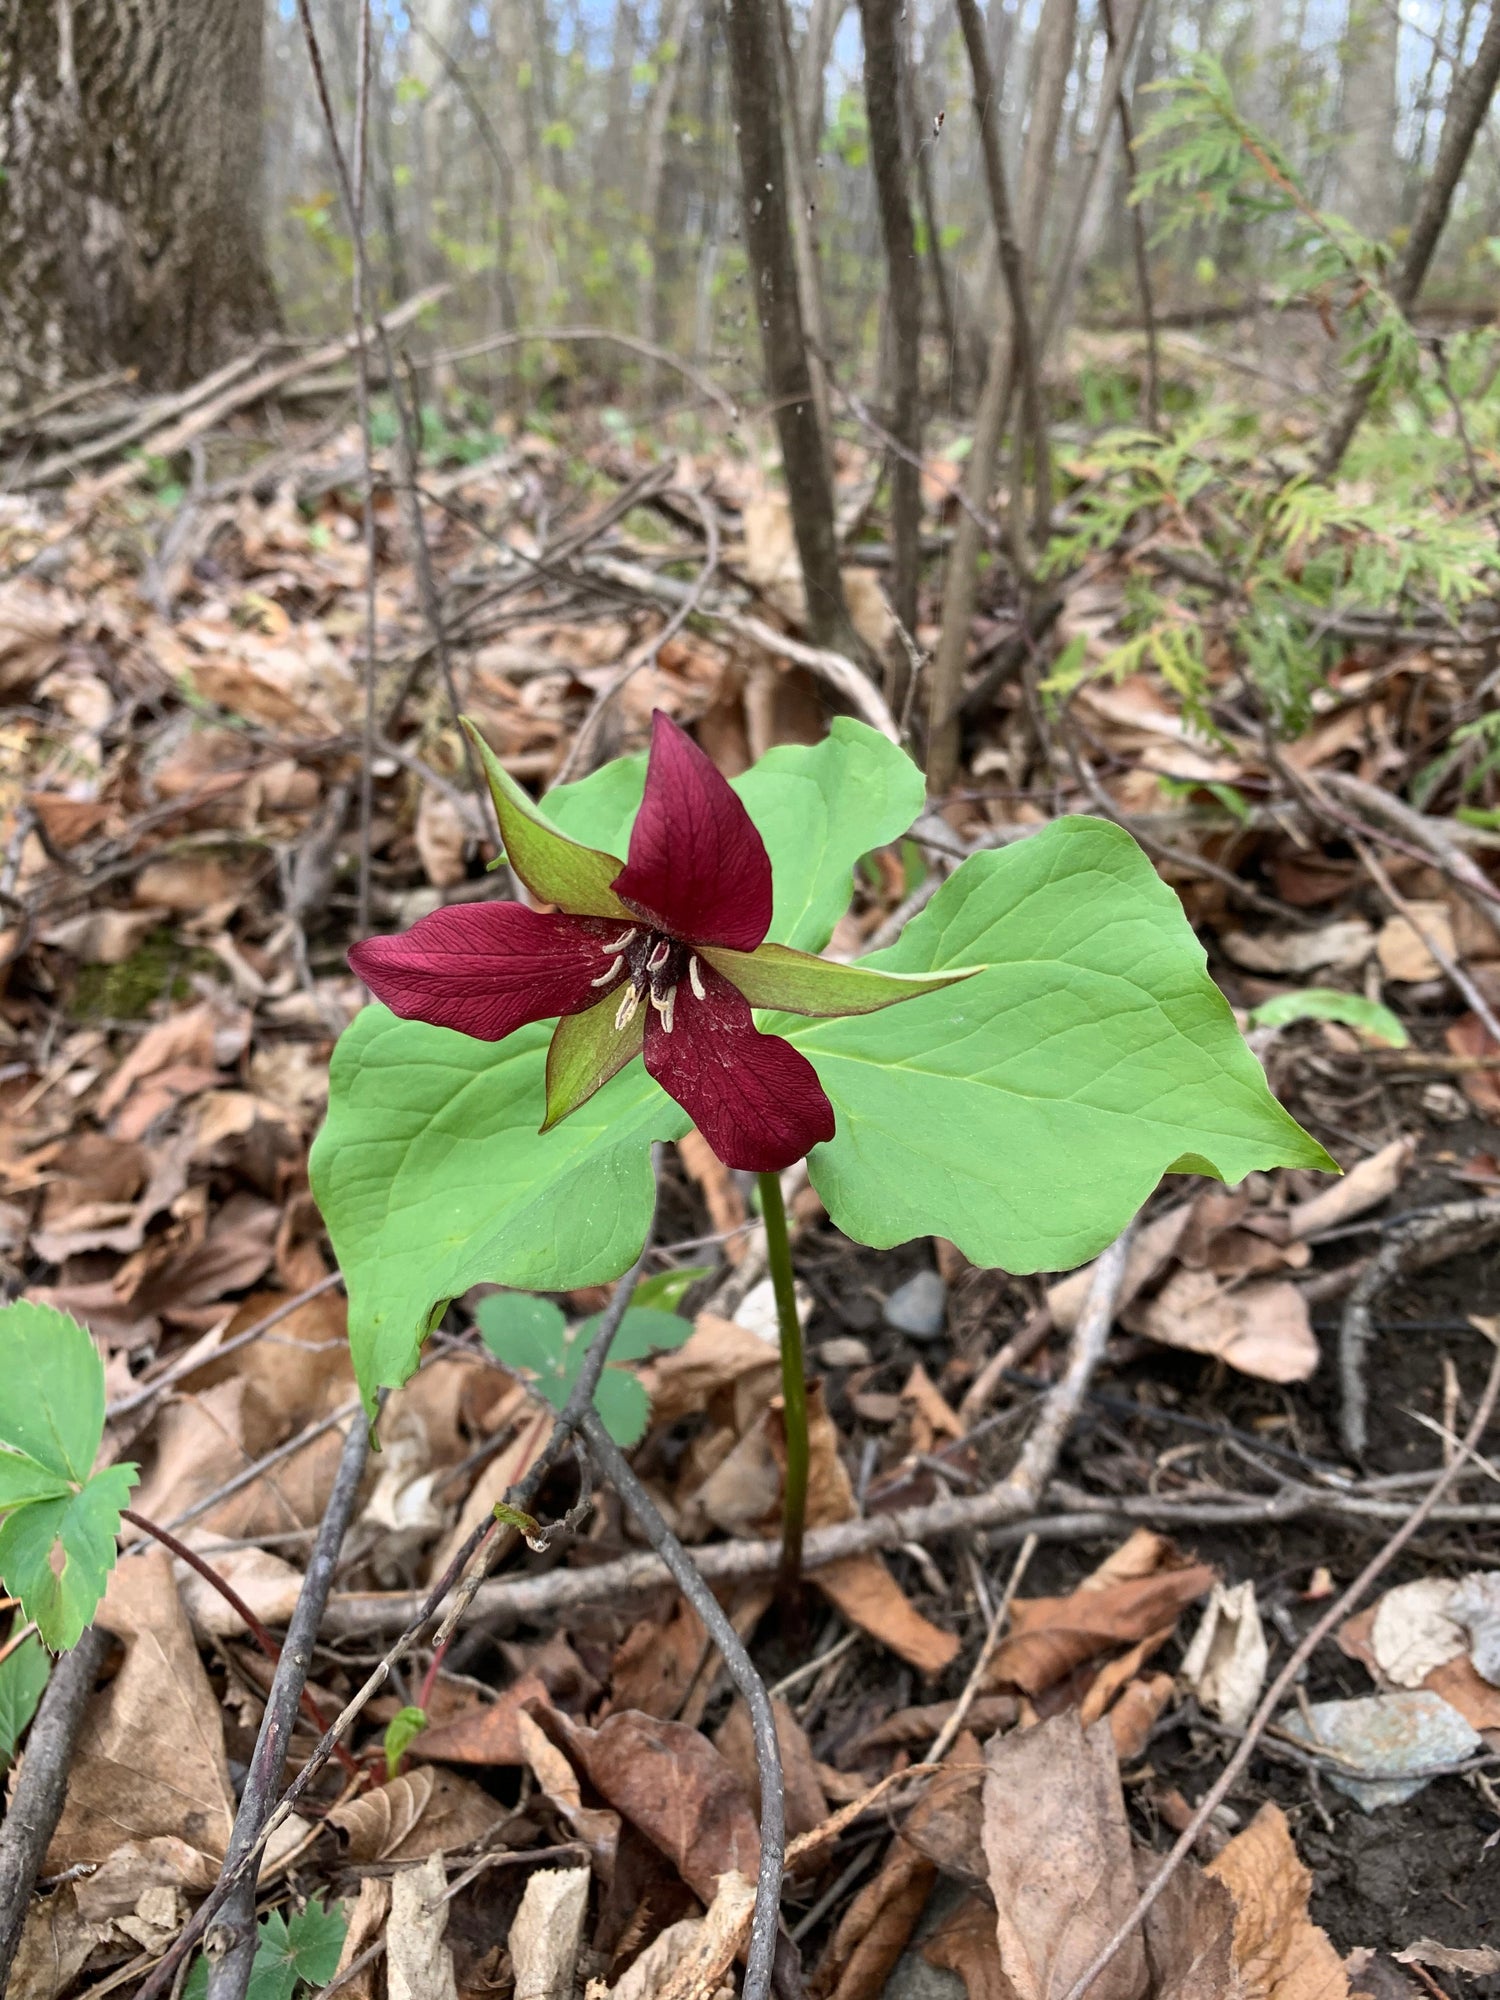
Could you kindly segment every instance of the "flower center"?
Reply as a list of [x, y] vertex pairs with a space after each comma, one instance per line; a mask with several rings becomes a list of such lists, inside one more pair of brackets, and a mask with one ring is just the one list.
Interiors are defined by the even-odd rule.
[[628, 1026], [643, 999], [648, 999], [659, 1015], [664, 1033], [673, 1032], [677, 994], [685, 979], [692, 995], [701, 1001], [706, 997], [699, 960], [687, 945], [665, 933], [643, 927], [633, 927], [602, 947], [610, 956], [608, 965], [592, 983], [600, 988], [612, 988], [623, 971], [626, 979], [614, 1020], [617, 1032]]

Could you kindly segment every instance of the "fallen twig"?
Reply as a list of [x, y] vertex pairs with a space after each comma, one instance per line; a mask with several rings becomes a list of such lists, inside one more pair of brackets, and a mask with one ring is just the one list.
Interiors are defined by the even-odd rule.
[[[1129, 1914], [1062, 1999], [1082, 2000], [1096, 1979], [1140, 1925], [1190, 1853], [1205, 1826], [1248, 1763], [1262, 1734], [1316, 1647], [1354, 1611], [1372, 1585], [1416, 1535], [1454, 1479], [1462, 1460], [1457, 1459], [1439, 1475], [1428, 1493], [1347, 1588], [1320, 1617], [1294, 1649], [1266, 1691], [1245, 1729], [1244, 1737], [1214, 1784], [1208, 1789], [1162, 1865]], [[1495, 1359], [1465, 1440], [1466, 1448], [1476, 1448], [1491, 1418], [1500, 1392], [1500, 1346], [1498, 1342]]]
[[109, 1634], [96, 1625], [85, 1631], [77, 1645], [57, 1662], [32, 1723], [25, 1753], [0, 1833], [0, 1993], [6, 1989], [35, 1883], [62, 1809], [72, 1750], [92, 1688], [109, 1649]]

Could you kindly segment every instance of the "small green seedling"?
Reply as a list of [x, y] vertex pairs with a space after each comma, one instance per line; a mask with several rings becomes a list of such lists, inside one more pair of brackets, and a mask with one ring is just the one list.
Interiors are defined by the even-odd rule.
[[[335, 1975], [348, 1927], [341, 1905], [326, 1907], [314, 1901], [287, 1919], [277, 1910], [264, 1917], [258, 1928], [256, 1951], [245, 2000], [292, 2000], [300, 1985], [324, 1987]], [[208, 1964], [200, 1953], [183, 1987], [183, 2000], [206, 2000], [208, 1989]]]
[[1346, 1025], [1371, 1041], [1397, 1048], [1407, 1047], [1410, 1037], [1400, 1020], [1389, 1008], [1362, 995], [1335, 989], [1313, 988], [1277, 995], [1253, 1009], [1247, 1017], [1250, 1028], [1279, 1028], [1302, 1020], [1317, 1019]]
[[[507, 1366], [531, 1374], [537, 1392], [559, 1411], [565, 1405], [600, 1320], [597, 1314], [569, 1328], [563, 1313], [552, 1301], [519, 1293], [497, 1293], [481, 1301], [475, 1318], [486, 1347]], [[645, 1305], [625, 1312], [593, 1400], [600, 1416], [615, 1441], [627, 1447], [639, 1441], [649, 1414], [648, 1396], [633, 1374], [614, 1364], [645, 1358], [650, 1353], [679, 1346], [691, 1330], [689, 1322], [673, 1313]]]
[[8, 1766], [14, 1756], [19, 1739], [34, 1715], [49, 1678], [50, 1662], [45, 1648], [35, 1632], [24, 1636], [0, 1661], [0, 1769]]

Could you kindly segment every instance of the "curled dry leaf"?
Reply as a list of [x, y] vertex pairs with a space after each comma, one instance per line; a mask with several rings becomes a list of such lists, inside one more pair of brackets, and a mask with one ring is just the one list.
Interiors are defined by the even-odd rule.
[[1470, 1660], [1477, 1673], [1490, 1685], [1500, 1688], [1500, 1571], [1473, 1572], [1460, 1580], [1454, 1591], [1448, 1608], [1449, 1614], [1468, 1635]]
[[587, 1909], [590, 1875], [588, 1867], [572, 1869], [539, 1869], [530, 1874], [507, 1938], [514, 1976], [514, 2000], [571, 2000]]
[[1129, 1680], [1107, 1713], [1118, 1760], [1122, 1767], [1143, 1756], [1149, 1744], [1151, 1730], [1170, 1699], [1174, 1684], [1170, 1674], [1158, 1673], [1148, 1677]]
[[939, 1922], [922, 1949], [922, 1956], [931, 1966], [956, 1973], [963, 1982], [968, 2000], [1012, 2000], [1012, 1992], [1001, 1968], [993, 1907], [977, 1896], [968, 1894]]
[[1485, 1946], [1467, 1948], [1448, 1946], [1426, 1937], [1391, 1955], [1398, 1963], [1419, 1966], [1437, 1971], [1457, 1972], [1470, 1977], [1485, 1977], [1500, 1973], [1500, 1950]]
[[391, 1907], [387, 1930], [387, 2000], [458, 2000], [452, 1952], [444, 1941], [449, 1915], [444, 1854], [434, 1852], [418, 1865], [398, 1870], [391, 1880]]
[[1419, 1688], [1432, 1670], [1467, 1650], [1467, 1634], [1451, 1613], [1456, 1586], [1451, 1579], [1429, 1578], [1398, 1586], [1384, 1593], [1375, 1607], [1368, 1640], [1380, 1673], [1397, 1688]]
[[1233, 1727], [1242, 1729], [1257, 1705], [1269, 1658], [1253, 1580], [1234, 1586], [1216, 1585], [1180, 1668], [1181, 1678], [1207, 1709]]
[[1329, 969], [1351, 972], [1361, 967], [1375, 947], [1376, 935], [1370, 924], [1358, 918], [1333, 921], [1316, 929], [1261, 933], [1229, 932], [1219, 939], [1221, 947], [1234, 962], [1245, 969], [1274, 976], [1299, 976]]
[[807, 1988], [813, 2000], [877, 2000], [919, 1921], [936, 1877], [936, 1867], [899, 1834], [893, 1841], [876, 1876], [859, 1890], [841, 1919]]
[[[392, 1904], [391, 1883], [378, 1875], [366, 1875], [361, 1878], [358, 1893], [351, 1904], [346, 1904], [347, 1928], [335, 1975], [336, 1982], [345, 1975], [353, 1963], [383, 1932]], [[370, 1965], [346, 1980], [340, 1989], [346, 2000], [372, 2000], [376, 1978], [376, 1966]]]
[[1234, 1963], [1244, 1987], [1245, 2000], [1346, 2000], [1349, 1985], [1345, 1969], [1327, 1936], [1307, 1915], [1312, 1877], [1297, 1855], [1285, 1816], [1275, 1804], [1266, 1804], [1208, 1866], [1207, 1873], [1228, 1888], [1235, 1905], [1233, 1947]]
[[1318, 1367], [1320, 1352], [1303, 1292], [1286, 1280], [1259, 1279], [1240, 1284], [1220, 1284], [1213, 1272], [1182, 1269], [1174, 1272], [1154, 1298], [1122, 1315], [1126, 1326], [1163, 1344], [1213, 1356], [1245, 1374], [1280, 1383], [1308, 1380]]
[[535, 1673], [525, 1673], [503, 1691], [495, 1701], [425, 1730], [411, 1745], [411, 1754], [439, 1762], [499, 1766], [524, 1764], [528, 1761], [521, 1743], [517, 1717], [528, 1703], [546, 1703], [549, 1698], [546, 1686]]
[[1158, 1645], [1169, 1635], [1181, 1610], [1210, 1590], [1215, 1580], [1213, 1570], [1204, 1564], [1184, 1564], [1155, 1537], [1146, 1538], [1161, 1552], [1156, 1558], [1174, 1564], [1144, 1575], [1125, 1576], [1121, 1581], [1089, 1580], [1065, 1598], [1017, 1599], [1012, 1607], [1012, 1631], [997, 1651], [987, 1677], [988, 1686], [1014, 1686], [1034, 1698], [1100, 1655], [1153, 1638]]
[[516, 1728], [521, 1750], [549, 1801], [586, 1847], [597, 1871], [607, 1882], [613, 1875], [620, 1831], [620, 1817], [612, 1811], [584, 1806], [578, 1777], [567, 1757], [558, 1749], [531, 1712], [523, 1708], [516, 1712]]
[[[1106, 1721], [1085, 1732], [1071, 1710], [1031, 1729], [992, 1739], [986, 1748], [983, 1799], [983, 1844], [996, 1911], [1000, 1965], [1018, 2000], [1047, 2000], [1068, 1990], [1131, 1911], [1137, 1898], [1131, 1848], [1112, 1735]], [[1143, 2000], [1147, 1977], [1145, 1951], [1139, 1933], [1133, 1934], [1090, 1988], [1091, 2000]]]
[[1293, 1204], [1287, 1218], [1289, 1233], [1294, 1240], [1301, 1240], [1339, 1226], [1380, 1205], [1397, 1191], [1419, 1144], [1415, 1135], [1406, 1135], [1395, 1140], [1355, 1164], [1337, 1180], [1304, 1201]]
[[[789, 1838], [811, 1831], [828, 1817], [828, 1804], [818, 1773], [818, 1766], [803, 1728], [788, 1704], [778, 1696], [772, 1704], [782, 1765], [786, 1830]], [[715, 1736], [715, 1746], [737, 1776], [753, 1811], [758, 1815], [761, 1802], [758, 1764], [750, 1715], [742, 1696], [737, 1696]]]
[[477, 1784], [449, 1772], [422, 1765], [375, 1789], [331, 1808], [324, 1823], [337, 1831], [350, 1861], [359, 1862], [418, 1860], [439, 1852], [460, 1850], [481, 1839], [505, 1817], [503, 1811]]
[[1442, 977], [1442, 967], [1429, 945], [1429, 939], [1452, 961], [1457, 951], [1451, 914], [1445, 902], [1425, 900], [1408, 902], [1410, 917], [1396, 913], [1387, 919], [1376, 940], [1376, 953], [1386, 978], [1399, 983], [1418, 982]]
[[[745, 1946], [755, 1899], [755, 1884], [734, 1870], [721, 1876], [718, 1890], [703, 1919], [689, 1918], [666, 1928], [631, 1965], [608, 1996], [608, 2000], [711, 2000], [728, 1982], [734, 1961]], [[588, 2000], [598, 2000], [602, 1987], [591, 1983]]]

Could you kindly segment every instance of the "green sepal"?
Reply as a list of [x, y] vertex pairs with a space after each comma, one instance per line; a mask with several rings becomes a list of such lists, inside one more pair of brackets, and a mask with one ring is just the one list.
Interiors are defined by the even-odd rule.
[[839, 963], [781, 945], [767, 943], [750, 953], [717, 947], [697, 947], [698, 954], [731, 982], [753, 1007], [774, 1009], [799, 1015], [829, 1018], [867, 1014], [966, 979], [984, 968], [972, 967], [925, 974], [894, 974], [867, 967]]
[[586, 1101], [642, 1051], [647, 1008], [639, 1003], [623, 1027], [615, 1026], [623, 991], [618, 987], [590, 1008], [560, 1020], [549, 1046], [546, 1065], [546, 1113], [540, 1131], [546, 1133]]
[[573, 914], [621, 919], [628, 924], [637, 921], [610, 887], [625, 865], [619, 858], [573, 841], [550, 821], [505, 770], [471, 720], [462, 717], [463, 726], [481, 758], [494, 803], [505, 853], [513, 870], [533, 897]]

